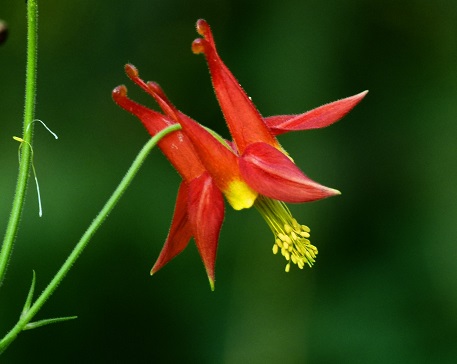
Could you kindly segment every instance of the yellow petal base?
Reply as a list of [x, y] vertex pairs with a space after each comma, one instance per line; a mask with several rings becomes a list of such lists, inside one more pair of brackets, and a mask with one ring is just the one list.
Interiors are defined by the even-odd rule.
[[230, 183], [228, 188], [224, 192], [225, 197], [229, 203], [235, 210], [239, 210], [252, 207], [258, 195], [258, 193], [252, 189], [244, 182], [239, 180], [235, 180]]

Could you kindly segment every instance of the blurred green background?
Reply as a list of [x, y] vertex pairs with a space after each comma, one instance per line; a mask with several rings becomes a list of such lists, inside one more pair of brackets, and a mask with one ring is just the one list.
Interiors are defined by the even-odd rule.
[[[112, 103], [110, 92], [117, 85], [126, 83], [131, 97], [154, 108], [155, 104], [125, 77], [122, 66], [128, 61], [136, 65], [144, 78], [158, 81], [179, 109], [228, 137], [210, 82], [204, 57], [193, 55], [189, 46], [196, 36], [195, 21], [204, 17], [211, 25], [222, 57], [264, 115], [297, 113], [369, 89], [371, 93], [344, 120], [327, 129], [285, 135], [279, 139], [298, 165], [313, 179], [342, 191], [342, 196], [310, 204], [291, 206], [295, 218], [312, 228], [312, 241], [320, 250], [315, 268], [284, 273], [284, 260], [270, 253], [274, 238], [256, 210], [236, 212], [228, 207], [218, 250], [216, 291], [211, 292], [194, 243], [153, 278], [148, 274], [165, 240], [180, 178], [157, 149], [153, 152], [120, 202], [37, 319], [78, 314], [75, 321], [23, 332], [0, 360], [6, 363], [152, 362], [249, 363], [455, 363], [457, 359], [457, 190], [457, 4], [454, 0], [418, 1], [277, 1], [101, 0], [94, 2], [40, 2], [38, 89], [36, 115], [60, 136], [57, 142], [37, 123], [35, 130], [35, 163], [43, 199], [44, 216], [39, 219], [36, 192], [31, 182], [20, 230], [0, 297], [0, 335], [6, 333], [16, 321], [28, 291], [33, 269], [37, 272], [37, 291], [44, 288], [120, 180], [148, 136], [139, 121]], [[10, 137], [21, 134], [23, 107], [26, 27], [24, 1], [1, 0], [0, 17], [9, 24], [10, 38], [0, 49], [0, 224], [4, 232], [16, 179], [18, 143]]]

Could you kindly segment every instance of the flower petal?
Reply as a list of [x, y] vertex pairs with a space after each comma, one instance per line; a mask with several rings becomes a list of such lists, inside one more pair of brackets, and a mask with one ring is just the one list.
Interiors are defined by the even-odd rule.
[[223, 139], [219, 140], [206, 129], [197, 122], [177, 109], [169, 100], [159, 85], [154, 82], [148, 82], [149, 91], [153, 96], [165, 114], [182, 125], [187, 137], [192, 140], [195, 149], [202, 163], [213, 177], [216, 184], [226, 197], [228, 201], [235, 210], [252, 207], [258, 193], [254, 191], [242, 180], [237, 162], [237, 158], [238, 152], [234, 143]]
[[223, 144], [198, 123], [188, 117], [184, 117], [178, 116], [183, 131], [190, 139], [203, 165], [212, 177], [218, 188], [222, 191], [233, 208], [237, 210], [245, 208], [250, 208], [254, 203], [257, 196], [257, 192], [252, 190], [244, 181], [241, 175], [238, 164], [238, 156], [230, 149]]
[[121, 107], [125, 110], [139, 118], [147, 129], [151, 136], [153, 136], [165, 128], [176, 123], [158, 112], [152, 110], [142, 105], [135, 102], [127, 97], [127, 88], [123, 85], [115, 88], [112, 92], [112, 96], [114, 101]]
[[197, 31], [206, 38], [204, 39], [199, 38], [195, 40], [192, 45], [192, 49], [195, 54], [204, 53], [209, 67], [215, 92], [234, 141], [237, 145], [237, 149], [242, 153], [249, 144], [257, 141], [261, 141], [276, 147], [280, 147], [278, 143], [265, 125], [260, 114], [231, 72], [222, 61], [217, 53], [209, 25], [202, 19], [197, 22]]
[[339, 191], [323, 186], [313, 181], [303, 174], [297, 166], [285, 155], [281, 152], [267, 144], [263, 143], [250, 144], [239, 161], [240, 170], [247, 183], [255, 190], [261, 194], [274, 199], [286, 202], [297, 203], [312, 201], [340, 194]]
[[[159, 141], [158, 145], [164, 154], [172, 164], [184, 180], [189, 181], [201, 175], [205, 169], [201, 163], [191, 142], [187, 136], [182, 131], [176, 131], [167, 135]], [[127, 90], [125, 86], [118, 86], [113, 90], [112, 95], [115, 102], [121, 107], [127, 111], [138, 117], [152, 137], [166, 127], [175, 124], [173, 120], [155, 111], [149, 109], [131, 100], [127, 96]]]
[[213, 182], [212, 177], [207, 173], [204, 174], [190, 182], [189, 187], [188, 212], [189, 220], [191, 224], [195, 241], [206, 270], [212, 290], [214, 290], [215, 274], [215, 265], [217, 248], [220, 231], [224, 217], [224, 203], [222, 194]]
[[321, 128], [328, 126], [342, 118], [364, 98], [368, 91], [364, 91], [356, 95], [349, 97], [330, 103], [324, 105], [299, 115], [284, 115], [274, 116], [263, 118], [266, 124], [274, 135], [279, 135], [288, 132], [293, 131], [314, 129]]
[[185, 182], [182, 182], [179, 188], [174, 213], [170, 230], [168, 236], [159, 256], [151, 271], [151, 275], [155, 273], [186, 248], [192, 235], [192, 231], [188, 217], [187, 208], [188, 210], [188, 188]]

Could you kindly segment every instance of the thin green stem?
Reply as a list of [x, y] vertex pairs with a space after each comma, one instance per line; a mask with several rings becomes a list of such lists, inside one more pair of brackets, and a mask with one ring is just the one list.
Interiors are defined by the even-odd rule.
[[154, 136], [142, 149], [136, 158], [125, 176], [108, 201], [83, 235], [71, 253], [61, 267], [52, 280], [30, 308], [19, 320], [13, 328], [0, 342], [0, 353], [11, 343], [37, 313], [46, 301], [53, 293], [87, 245], [91, 238], [114, 207], [124, 192], [131, 182], [149, 153], [160, 140], [167, 134], [181, 128], [179, 124], [175, 124], [163, 130]]
[[22, 139], [24, 140], [19, 167], [19, 172], [12, 208], [0, 254], [0, 285], [1, 285], [5, 274], [14, 243], [23, 209], [27, 186], [27, 182], [29, 175], [33, 129], [33, 123], [35, 106], [36, 90], [37, 49], [38, 8], [36, 0], [29, 0], [27, 4], [27, 55], [26, 78], [25, 105], [23, 127], [23, 135]]

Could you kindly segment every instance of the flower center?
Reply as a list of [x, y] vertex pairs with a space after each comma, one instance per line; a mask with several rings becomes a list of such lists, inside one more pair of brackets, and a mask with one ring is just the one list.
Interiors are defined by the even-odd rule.
[[311, 268], [315, 260], [318, 251], [316, 247], [312, 245], [309, 239], [310, 235], [310, 230], [307, 226], [299, 224], [292, 216], [290, 211], [284, 202], [283, 202], [259, 195], [254, 205], [268, 224], [275, 237], [275, 242], [273, 246], [273, 254], [277, 254], [280, 251], [287, 261], [285, 271], [289, 273], [291, 262], [296, 265], [302, 270], [307, 263]]

